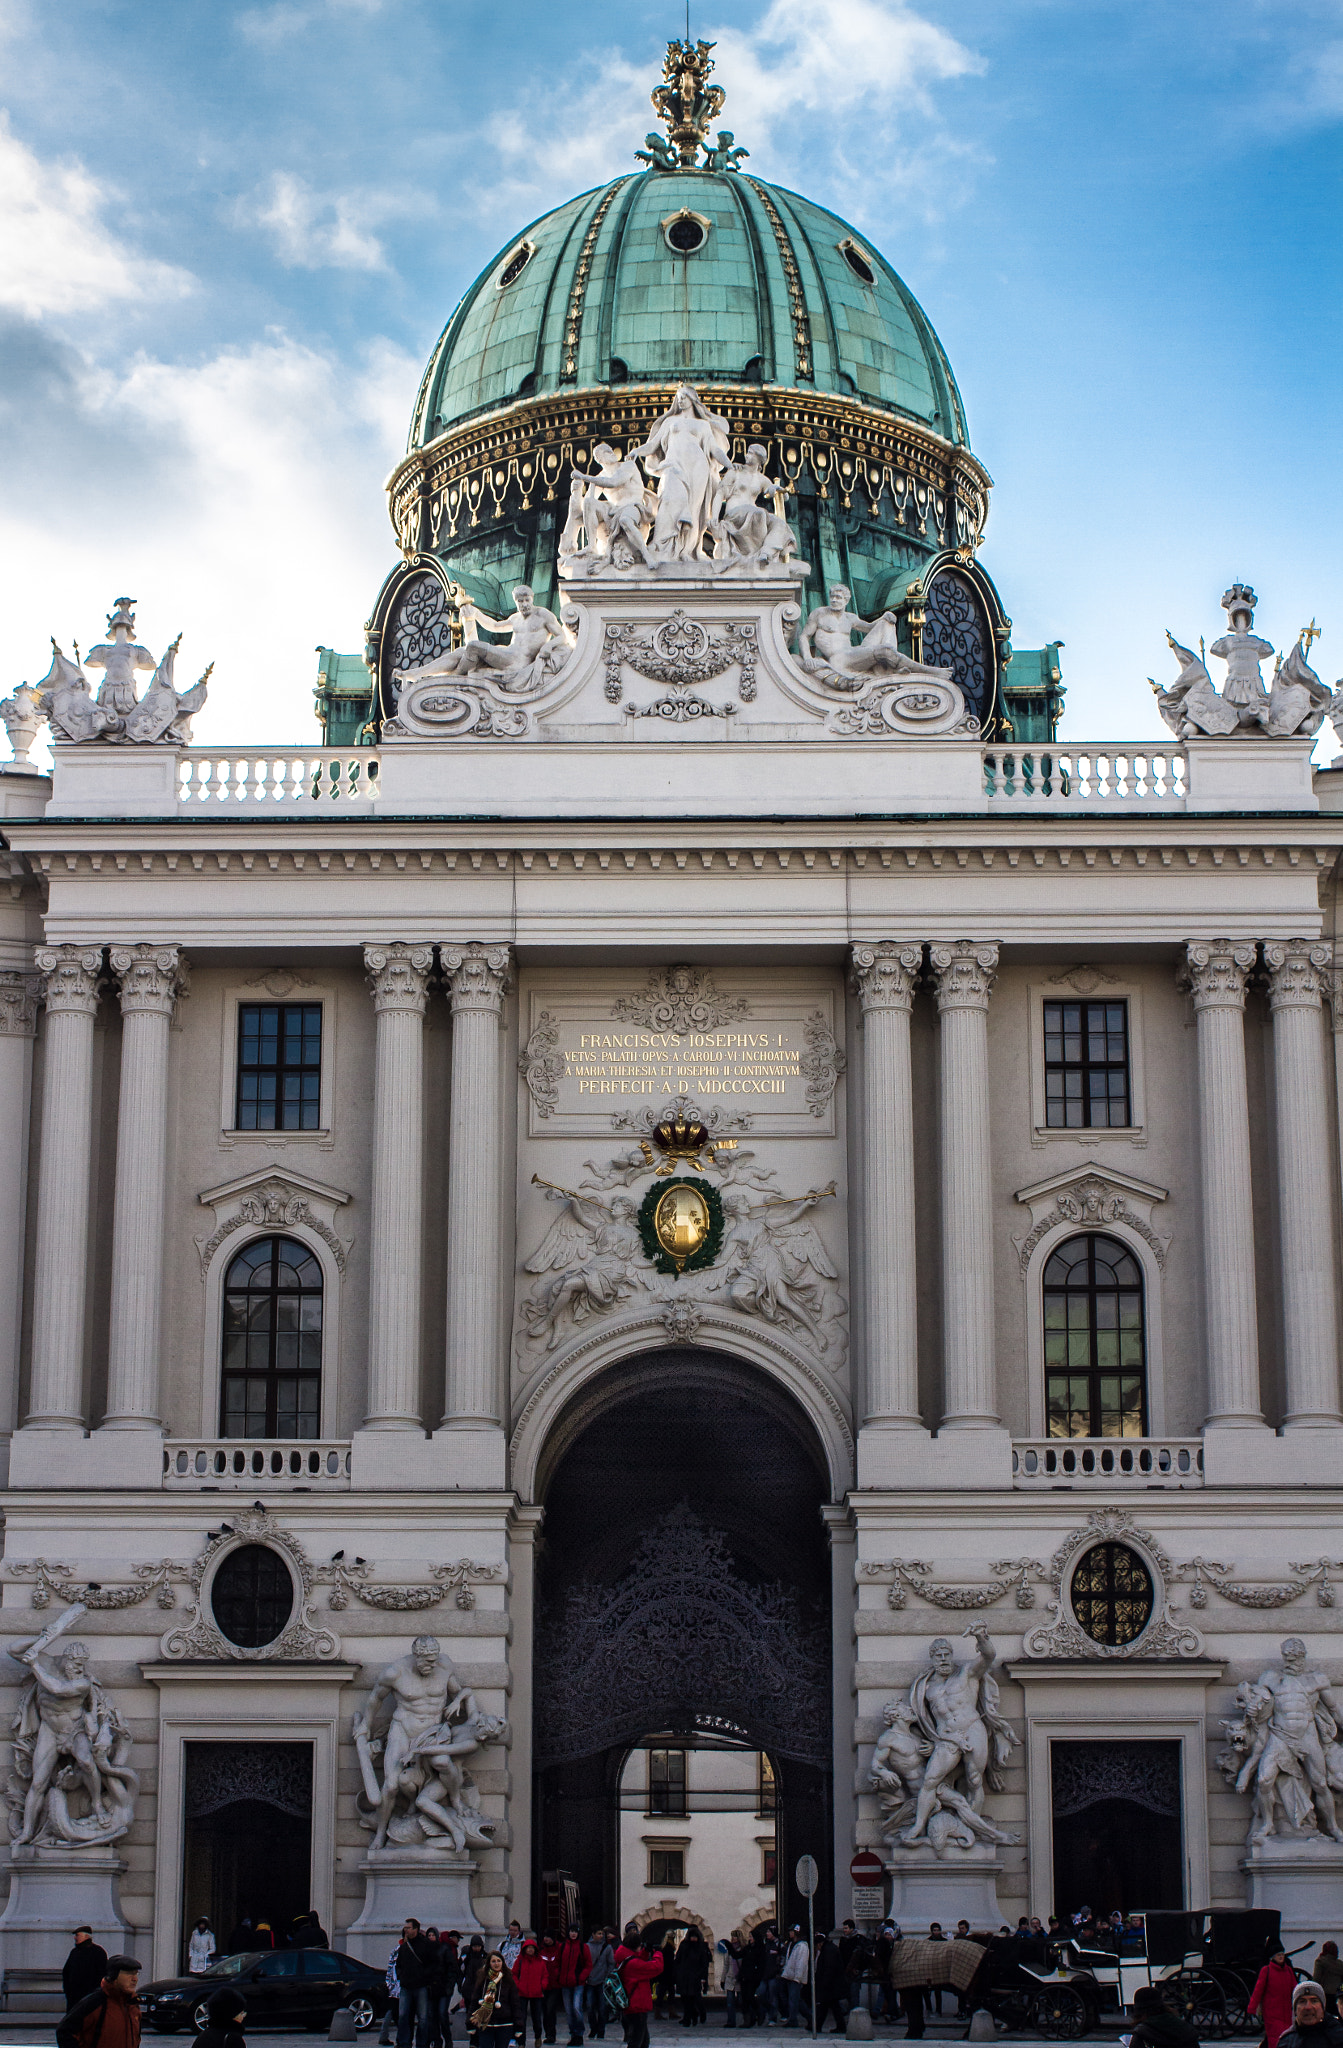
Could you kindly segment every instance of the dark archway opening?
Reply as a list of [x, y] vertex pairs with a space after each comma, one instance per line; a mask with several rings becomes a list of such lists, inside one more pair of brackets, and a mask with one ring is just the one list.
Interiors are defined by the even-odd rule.
[[1178, 1741], [1143, 1740], [1051, 1743], [1051, 1768], [1055, 1911], [1062, 1919], [1086, 1905], [1098, 1913], [1180, 1909], [1184, 1904], [1184, 1861], [1181, 1814], [1181, 1761]]
[[312, 1745], [306, 1742], [192, 1742], [185, 1745], [183, 1946], [201, 1914], [210, 1920], [221, 1953], [245, 1915], [253, 1923], [269, 1921], [279, 1948], [297, 1916], [309, 1910], [311, 1881]]
[[583, 1922], [616, 1921], [620, 1910], [619, 1823], [621, 1773], [632, 1745], [659, 1729], [691, 1746], [716, 1737], [769, 1752], [776, 1768], [779, 1915], [806, 1918], [791, 1875], [800, 1854], [814, 1854], [822, 1870], [818, 1925], [833, 1911], [830, 1563], [820, 1510], [830, 1497], [822, 1449], [808, 1420], [784, 1392], [756, 1369], [713, 1352], [687, 1349], [647, 1353], [607, 1372], [572, 1404], [551, 1439], [537, 1484], [546, 1512], [538, 1558], [534, 1676], [536, 1877], [538, 1898], [554, 1894], [556, 1873], [568, 1873], [577, 1884]]

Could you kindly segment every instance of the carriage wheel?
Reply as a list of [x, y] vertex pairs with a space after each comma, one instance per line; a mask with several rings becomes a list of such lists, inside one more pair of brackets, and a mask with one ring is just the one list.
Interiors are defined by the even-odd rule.
[[1076, 2041], [1088, 2033], [1093, 2022], [1092, 2007], [1084, 1995], [1071, 1981], [1047, 1985], [1035, 1998], [1032, 2013], [1032, 2021], [1037, 2031], [1048, 2039]]
[[1163, 2003], [1202, 2034], [1224, 2039], [1230, 2031], [1226, 1996], [1216, 1978], [1207, 1970], [1183, 1970], [1162, 1981]]
[[1213, 1966], [1210, 1973], [1223, 1991], [1226, 2008], [1226, 2029], [1229, 2034], [1259, 2034], [1262, 2030], [1260, 2019], [1248, 2015], [1247, 2004], [1253, 1988], [1234, 1968]]

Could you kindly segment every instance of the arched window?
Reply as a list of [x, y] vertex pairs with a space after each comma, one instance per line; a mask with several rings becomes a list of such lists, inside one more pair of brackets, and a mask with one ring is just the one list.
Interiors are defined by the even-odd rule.
[[225, 1277], [223, 1323], [223, 1363], [220, 1430], [223, 1437], [316, 1438], [320, 1433], [323, 1278], [319, 1261], [305, 1245], [289, 1237], [271, 1236], [252, 1241], [234, 1258]]
[[1140, 1437], [1146, 1433], [1144, 1298], [1142, 1270], [1135, 1256], [1117, 1239], [1101, 1233], [1086, 1233], [1065, 1240], [1051, 1254], [1044, 1269], [1044, 1337], [1047, 1429], [1050, 1437]]

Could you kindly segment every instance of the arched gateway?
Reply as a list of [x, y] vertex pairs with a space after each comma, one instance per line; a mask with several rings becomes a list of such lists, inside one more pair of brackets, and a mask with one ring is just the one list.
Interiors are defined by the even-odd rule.
[[828, 1865], [832, 1796], [830, 1565], [821, 1511], [828, 1498], [824, 1453], [808, 1420], [787, 1394], [757, 1369], [717, 1352], [690, 1349], [644, 1353], [609, 1369], [563, 1412], [541, 1459], [537, 1489], [546, 1511], [538, 1559], [534, 1680], [537, 1873], [568, 1870], [579, 1882], [585, 1915], [614, 1919], [620, 1909], [619, 1785], [630, 1749], [654, 1734], [687, 1748], [725, 1741], [769, 1753], [778, 1781], [779, 1912], [792, 1910], [791, 1870], [808, 1849]]

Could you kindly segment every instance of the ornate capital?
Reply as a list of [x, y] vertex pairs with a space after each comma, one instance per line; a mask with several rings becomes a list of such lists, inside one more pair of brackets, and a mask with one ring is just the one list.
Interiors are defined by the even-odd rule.
[[1327, 986], [1332, 992], [1333, 947], [1327, 941], [1299, 938], [1269, 941], [1264, 944], [1264, 960], [1269, 971], [1271, 1008], [1274, 1012], [1285, 1007], [1319, 1008]]
[[0, 971], [0, 1036], [29, 1037], [34, 1035], [39, 997], [39, 985], [37, 976], [12, 970]]
[[120, 1001], [123, 1014], [152, 1013], [171, 1016], [178, 998], [187, 994], [189, 987], [188, 963], [177, 947], [140, 944], [130, 947], [114, 947], [110, 953], [110, 964], [120, 983]]
[[1196, 1010], [1214, 1007], [1244, 1007], [1246, 981], [1256, 963], [1257, 949], [1255, 941], [1194, 940], [1187, 943], [1185, 960], [1180, 975], [1181, 984], [1191, 992]]
[[877, 1010], [911, 1010], [915, 986], [922, 963], [922, 947], [911, 944], [900, 945], [892, 940], [854, 946], [851, 951], [851, 987], [858, 998], [862, 1014]]
[[444, 946], [440, 948], [441, 968], [448, 982], [453, 1013], [474, 1011], [497, 1012], [511, 985], [512, 950], [506, 945], [487, 946], [474, 941], [459, 947]]
[[998, 965], [999, 949], [995, 943], [961, 940], [929, 948], [939, 1010], [958, 1008], [987, 1008]]
[[72, 1013], [92, 1016], [96, 1013], [101, 982], [102, 952], [100, 948], [82, 948], [71, 944], [37, 949], [35, 963], [43, 979], [42, 994], [48, 1013]]
[[431, 946], [410, 947], [400, 941], [384, 945], [369, 945], [364, 947], [364, 962], [376, 1012], [405, 1011], [422, 1015], [426, 1007], [428, 978], [433, 966], [433, 951]]

